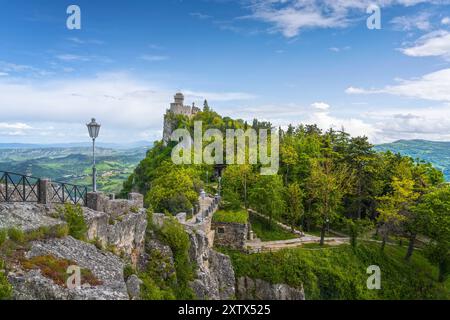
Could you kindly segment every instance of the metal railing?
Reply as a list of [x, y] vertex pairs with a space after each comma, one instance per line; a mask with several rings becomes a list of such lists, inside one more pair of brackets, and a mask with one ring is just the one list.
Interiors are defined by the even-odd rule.
[[50, 198], [52, 203], [66, 203], [79, 204], [86, 207], [87, 201], [87, 187], [70, 184], [66, 183], [58, 182], [51, 182], [51, 196]]
[[0, 171], [0, 202], [39, 202], [40, 198], [40, 194], [39, 190], [40, 186], [40, 179], [34, 177], [8, 172], [4, 172]]
[[[50, 203], [66, 203], [79, 204], [83, 206], [87, 206], [87, 198], [88, 188], [85, 186], [80, 186], [72, 184], [60, 182], [55, 182], [41, 183], [47, 181], [37, 178], [15, 173], [0, 171], [0, 202], [27, 202], [46, 203], [50, 200]], [[44, 187], [47, 190], [39, 190]]]

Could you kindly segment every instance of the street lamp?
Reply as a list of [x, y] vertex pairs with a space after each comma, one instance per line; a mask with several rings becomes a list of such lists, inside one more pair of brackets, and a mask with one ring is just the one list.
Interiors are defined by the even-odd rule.
[[218, 178], [218, 194], [220, 198], [221, 195], [221, 182], [222, 178], [220, 175]]
[[93, 150], [92, 148], [93, 154], [93, 176], [92, 180], [93, 188], [93, 192], [97, 192], [96, 173], [95, 149], [95, 141], [99, 134], [100, 129], [101, 125], [97, 123], [96, 122], [95, 118], [92, 118], [91, 122], [87, 124], [89, 135], [92, 138], [93, 142]]

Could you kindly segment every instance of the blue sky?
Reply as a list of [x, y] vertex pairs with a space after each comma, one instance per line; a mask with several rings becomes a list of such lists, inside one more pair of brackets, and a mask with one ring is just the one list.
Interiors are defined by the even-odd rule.
[[[44, 143], [82, 141], [87, 138], [84, 123], [94, 116], [103, 124], [101, 139], [105, 142], [121, 142], [159, 139], [161, 135], [162, 117], [176, 91], [184, 91], [187, 102], [201, 104], [204, 98], [221, 114], [250, 120], [256, 117], [283, 126], [289, 123], [316, 123], [324, 129], [329, 127], [344, 128], [354, 135], [367, 135], [373, 143], [416, 138], [435, 140], [450, 140], [450, 2], [445, 0], [383, 0], [379, 1], [329, 0], [154, 0], [150, 1], [62, 0], [0, 0], [0, 142], [17, 142]], [[66, 8], [74, 3], [81, 8], [81, 30], [68, 30], [66, 26]], [[369, 31], [365, 22], [370, 15], [365, 11], [372, 2], [380, 5], [382, 29]]]

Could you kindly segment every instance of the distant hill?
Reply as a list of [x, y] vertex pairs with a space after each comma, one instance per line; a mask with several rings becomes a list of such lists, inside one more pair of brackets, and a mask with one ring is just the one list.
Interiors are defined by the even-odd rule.
[[443, 171], [447, 181], [450, 181], [450, 142], [441, 142], [422, 140], [400, 140], [395, 142], [376, 146], [375, 149], [379, 151], [389, 151], [387, 150], [409, 156], [415, 159], [420, 159], [429, 162], [439, 169]]
[[[70, 148], [91, 147], [93, 143], [88, 141], [86, 142], [63, 143], [49, 144], [33, 144], [11, 143], [0, 143], [0, 149], [39, 149], [62, 148]], [[99, 147], [115, 149], [129, 149], [143, 147], [152, 147], [154, 143], [147, 141], [134, 141], [136, 142], [124, 143], [104, 143], [100, 142], [96, 144]]]
[[[59, 145], [46, 145], [42, 148], [35, 145], [9, 144], [9, 148], [6, 148], [7, 144], [2, 144], [3, 148], [0, 145], [0, 171], [7, 171], [16, 173], [29, 175], [41, 178], [49, 178], [55, 181], [91, 186], [92, 159], [92, 151], [91, 146], [73, 146], [79, 144], [71, 144], [70, 148]], [[116, 193], [121, 190], [123, 181], [127, 179], [141, 160], [145, 158], [147, 151], [151, 145], [148, 142], [146, 147], [140, 146], [141, 147], [126, 148], [122, 147], [112, 148], [97, 147], [96, 152], [99, 191]]]

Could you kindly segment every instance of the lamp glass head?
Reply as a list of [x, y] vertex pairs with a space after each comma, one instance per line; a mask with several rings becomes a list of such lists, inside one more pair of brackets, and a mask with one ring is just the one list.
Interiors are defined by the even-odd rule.
[[96, 122], [95, 118], [92, 118], [91, 122], [87, 124], [88, 129], [90, 137], [93, 139], [95, 139], [98, 137], [101, 125]]

